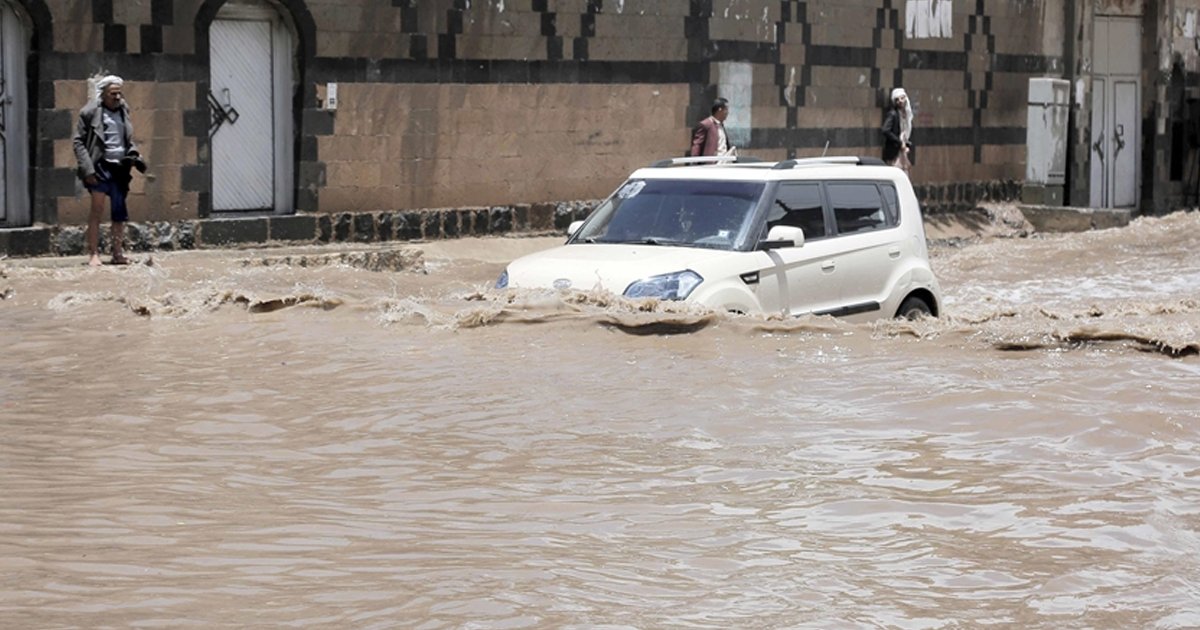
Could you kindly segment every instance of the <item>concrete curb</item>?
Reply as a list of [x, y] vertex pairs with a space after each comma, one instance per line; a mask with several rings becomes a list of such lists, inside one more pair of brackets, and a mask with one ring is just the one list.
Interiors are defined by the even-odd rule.
[[1132, 211], [1128, 209], [1070, 207], [1062, 206], [1019, 205], [1018, 208], [1037, 232], [1077, 232], [1126, 226], [1132, 219]]
[[[128, 223], [126, 233], [127, 248], [131, 251], [164, 251], [259, 246], [433, 240], [516, 233], [564, 232], [572, 221], [586, 218], [597, 201], [568, 202], [472, 208], [385, 212], [287, 215], [204, 219], [172, 222]], [[41, 225], [25, 228], [0, 229], [0, 255], [18, 257], [82, 255], [85, 250], [85, 226], [75, 225], [55, 226]], [[106, 223], [101, 230], [101, 251], [110, 251], [108, 229]]]

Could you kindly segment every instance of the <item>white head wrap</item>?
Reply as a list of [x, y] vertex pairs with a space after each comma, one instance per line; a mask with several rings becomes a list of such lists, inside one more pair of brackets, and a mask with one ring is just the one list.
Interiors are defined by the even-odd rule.
[[907, 94], [903, 88], [897, 87], [892, 90], [891, 95], [891, 101], [894, 107], [896, 99], [903, 95], [906, 99], [906, 104], [902, 113], [901, 120], [901, 137], [906, 143], [911, 135], [913, 116], [913, 108]]
[[123, 80], [121, 77], [114, 75], [107, 75], [97, 80], [95, 85], [96, 87], [96, 99], [100, 100], [107, 88], [111, 86], [115, 86], [119, 87], [123, 86]]

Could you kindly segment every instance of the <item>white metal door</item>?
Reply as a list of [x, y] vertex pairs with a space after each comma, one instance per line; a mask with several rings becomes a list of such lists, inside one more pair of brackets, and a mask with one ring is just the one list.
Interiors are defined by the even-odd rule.
[[1140, 102], [1140, 25], [1137, 18], [1123, 18], [1096, 16], [1094, 32], [1094, 65], [1091, 143], [1091, 205], [1095, 207], [1131, 207], [1137, 205], [1137, 187], [1140, 175], [1140, 130], [1138, 125]]
[[1094, 77], [1093, 82], [1091, 125], [1090, 162], [1090, 207], [1108, 207], [1109, 180], [1107, 167], [1109, 151], [1107, 139], [1108, 102], [1106, 98], [1108, 91], [1108, 80], [1102, 77]]
[[1113, 82], [1113, 115], [1110, 143], [1112, 154], [1112, 206], [1117, 207], [1130, 207], [1136, 205], [1137, 197], [1137, 152], [1139, 131], [1136, 117], [1139, 97], [1138, 81], [1118, 80]]
[[0, 0], [0, 226], [23, 226], [31, 223], [28, 183], [27, 121], [25, 113], [28, 109], [26, 90], [25, 64], [27, 49], [25, 29], [21, 21], [7, 2]]
[[272, 27], [268, 21], [216, 19], [210, 27], [211, 69], [210, 106], [213, 112], [212, 147], [213, 211], [274, 209], [274, 111], [272, 93]]

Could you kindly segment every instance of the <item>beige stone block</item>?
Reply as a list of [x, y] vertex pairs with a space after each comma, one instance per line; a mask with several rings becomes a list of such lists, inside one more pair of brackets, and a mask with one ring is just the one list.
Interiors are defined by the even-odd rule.
[[922, 107], [918, 116], [914, 119], [914, 125], [917, 129], [935, 127], [955, 128], [960, 127], [970, 127], [974, 124], [972, 110], [965, 108], [944, 108], [933, 106], [935, 107]]
[[349, 2], [333, 4], [328, 4], [313, 2], [310, 8], [310, 12], [318, 30], [353, 32], [360, 30], [361, 26], [368, 23], [364, 18], [364, 11], [362, 7]]
[[324, 57], [347, 57], [355, 47], [354, 40], [359, 34], [355, 33], [331, 31], [325, 31], [318, 29], [316, 36], [316, 42], [317, 56]]
[[[841, 128], [867, 126], [863, 110], [854, 110], [826, 107], [805, 107], [797, 109], [797, 116], [796, 127], [802, 129], [829, 128]], [[873, 123], [869, 126], [877, 127], [879, 123]]]
[[87, 88], [87, 82], [82, 80], [74, 81], [66, 81], [61, 80], [53, 82], [55, 103], [64, 108], [68, 108], [76, 112], [83, 107], [86, 102], [92, 97]]
[[183, 164], [194, 164], [198, 162], [198, 157], [196, 147], [196, 138], [180, 136], [172, 138], [155, 138], [139, 143], [140, 149], [148, 163], [156, 165]]
[[402, 185], [393, 185], [381, 188], [380, 195], [381, 202], [384, 208], [392, 211], [413, 209], [419, 207], [414, 202], [414, 191], [416, 187], [407, 183]]
[[72, 139], [58, 139], [53, 142], [54, 156], [54, 163], [55, 167], [64, 168], [74, 168], [78, 165], [74, 150]]
[[138, 25], [151, 23], [151, 0], [123, 0], [112, 4], [113, 20], [116, 24]]
[[326, 175], [326, 189], [331, 189], [336, 188], [341, 189], [350, 188], [355, 186], [355, 172], [360, 163], [354, 162], [327, 162], [325, 167]]
[[177, 195], [182, 192], [181, 178], [181, 170], [177, 167], [167, 167], [163, 168], [156, 168], [148, 170], [146, 174], [142, 175], [135, 174], [135, 180], [144, 180], [143, 188], [147, 194], [170, 195]]
[[141, 30], [134, 25], [126, 25], [126, 46], [125, 48], [129, 54], [137, 54], [141, 53]]
[[392, 206], [390, 200], [389, 190], [377, 185], [376, 186], [360, 187], [355, 189], [355, 202], [358, 207], [366, 209], [366, 211], [375, 212], [391, 210]]
[[318, 197], [318, 208], [320, 212], [333, 213], [358, 211], [359, 207], [355, 201], [357, 192], [350, 188], [335, 186], [327, 186], [320, 190]]
[[[84, 195], [73, 197], [61, 197], [57, 198], [57, 211], [58, 223], [62, 225], [79, 225], [87, 223], [90, 206], [90, 198]], [[82, 191], [82, 187], [78, 188]]]
[[195, 32], [192, 23], [188, 23], [169, 27], [164, 27], [163, 32], [163, 48], [165, 53], [176, 55], [196, 54], [196, 49]]
[[456, 86], [459, 90], [462, 108], [469, 111], [484, 110], [505, 105], [499, 98], [500, 84], [488, 84], [486, 85], [468, 85]]
[[911, 101], [919, 118], [929, 112], [935, 116], [947, 111], [960, 110], [970, 111], [968, 104], [968, 94], [960, 89], [952, 90], [947, 85], [940, 89], [917, 89], [909, 92]]
[[86, 23], [63, 23], [54, 25], [54, 50], [58, 52], [72, 52], [76, 53], [93, 52], [103, 51], [103, 25]]
[[873, 88], [865, 88], [814, 87], [806, 88], [806, 107], [831, 108], [873, 108], [876, 101]]
[[136, 128], [140, 116], [143, 111], [161, 110], [166, 111], [179, 111], [195, 109], [195, 85], [191, 83], [176, 82], [126, 81], [123, 90], [131, 111]]
[[782, 128], [786, 127], [787, 121], [787, 109], [782, 107], [775, 106], [771, 107], [751, 107], [751, 119], [755, 128]]
[[1025, 169], [1027, 157], [1027, 149], [1025, 145], [983, 145], [982, 150], [982, 157], [983, 163], [989, 165], [998, 170], [991, 179], [998, 179], [1003, 178], [1021, 180], [1025, 179]]
[[166, 138], [182, 136], [182, 113], [178, 110], [151, 110], [139, 112], [137, 118], [133, 120], [135, 140], [142, 141], [151, 138]]
[[144, 212], [137, 214], [132, 214], [131, 219], [135, 221], [176, 221], [197, 219], [199, 215], [199, 202], [198, 193], [193, 192], [185, 193], [171, 193], [160, 195], [146, 195]]

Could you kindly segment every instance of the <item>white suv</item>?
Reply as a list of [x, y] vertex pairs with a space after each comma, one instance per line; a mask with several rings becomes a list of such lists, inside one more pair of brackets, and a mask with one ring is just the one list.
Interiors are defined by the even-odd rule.
[[632, 298], [693, 301], [711, 308], [743, 313], [826, 314], [862, 320], [939, 314], [941, 289], [930, 267], [920, 205], [905, 173], [874, 158], [834, 157], [765, 162], [744, 158], [675, 158], [636, 171], [584, 221], [573, 223], [566, 245], [517, 259], [501, 274], [496, 287], [606, 290]]

